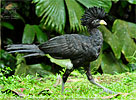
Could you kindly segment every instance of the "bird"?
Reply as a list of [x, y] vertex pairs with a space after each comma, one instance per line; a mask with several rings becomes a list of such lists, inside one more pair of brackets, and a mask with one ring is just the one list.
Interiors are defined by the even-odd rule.
[[24, 56], [25, 57], [40, 56], [44, 56], [47, 54], [56, 59], [70, 59], [71, 63], [72, 63], [71, 67], [67, 67], [62, 77], [62, 94], [64, 91], [64, 86], [68, 78], [68, 77], [73, 70], [78, 68], [82, 66], [84, 68], [86, 76], [91, 83], [103, 89], [104, 92], [111, 93], [115, 93], [115, 92], [101, 85], [96, 82], [95, 81], [90, 71], [90, 62], [94, 61], [99, 57], [101, 48], [103, 43], [103, 36], [99, 29], [97, 28], [101, 25], [107, 25], [107, 24], [104, 20], [105, 15], [106, 17], [106, 13], [105, 11], [102, 7], [98, 7], [94, 6], [95, 7], [86, 8], [85, 12], [84, 13], [82, 17], [81, 15], [81, 25], [85, 26], [86, 27], [88, 32], [90, 35], [88, 36], [80, 34], [66, 34], [54, 37], [50, 39], [44, 43], [38, 45], [34, 44], [17, 44], [7, 45], [5, 49], [9, 51], [9, 53], [21, 52], [19, 53], [30, 53]]

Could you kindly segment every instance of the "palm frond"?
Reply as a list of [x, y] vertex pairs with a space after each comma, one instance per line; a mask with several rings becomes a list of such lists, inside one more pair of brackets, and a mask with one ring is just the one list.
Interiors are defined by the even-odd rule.
[[112, 5], [112, 1], [110, 0], [75, 0], [82, 4], [86, 7], [88, 8], [91, 7], [95, 6], [99, 7], [103, 7], [104, 8], [106, 12], [110, 12], [109, 11]]
[[41, 22], [43, 22], [46, 27], [50, 27], [51, 29], [56, 31], [60, 33], [63, 33], [64, 31], [66, 20], [66, 15], [65, 11], [64, 0], [33, 0], [35, 4], [36, 3], [37, 3], [36, 6], [36, 14], [41, 17], [42, 17]]
[[79, 3], [74, 0], [65, 0], [68, 10], [70, 25], [70, 30], [72, 31], [76, 31], [74, 30], [80, 31], [80, 32], [85, 30], [85, 26], [84, 28], [81, 24], [81, 19], [80, 21], [82, 14], [83, 16], [84, 11], [84, 7], [83, 9], [82, 7]]

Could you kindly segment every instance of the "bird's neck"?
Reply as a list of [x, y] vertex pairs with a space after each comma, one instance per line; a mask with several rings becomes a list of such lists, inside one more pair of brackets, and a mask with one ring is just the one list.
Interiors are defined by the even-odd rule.
[[93, 42], [92, 42], [94, 46], [100, 46], [101, 49], [101, 47], [103, 42], [103, 38], [102, 33], [96, 28], [92, 28], [94, 29], [88, 30], [90, 34], [90, 37]]

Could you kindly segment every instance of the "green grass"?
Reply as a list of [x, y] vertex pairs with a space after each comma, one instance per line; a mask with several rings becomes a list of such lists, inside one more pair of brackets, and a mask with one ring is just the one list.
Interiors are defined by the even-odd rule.
[[[130, 99], [134, 100], [136, 97], [136, 72], [132, 72], [132, 73], [127, 72], [122, 74], [112, 75], [104, 74], [106, 75], [93, 75], [95, 80], [102, 85], [112, 90], [112, 91], [124, 93], [129, 93], [128, 95], [122, 94], [116, 97], [112, 94], [104, 93], [100, 94], [103, 90], [94, 85], [90, 83], [89, 82], [84, 74], [82, 75], [79, 73], [77, 73], [77, 75], [70, 76], [68, 79], [68, 80], [65, 85], [65, 90], [63, 95], [61, 95], [61, 85], [59, 85], [55, 87], [54, 85], [56, 82], [56, 76], [52, 75], [46, 76], [45, 78], [41, 78], [35, 77], [29, 75], [25, 77], [12, 76], [12, 77], [5, 78], [4, 76], [2, 77], [0, 77], [1, 78], [0, 85], [0, 91], [1, 89], [0, 95], [0, 99], [11, 99], [15, 98], [22, 99], [45, 99], [49, 98], [50, 99], [65, 99], [63, 98], [70, 99], [75, 99], [73, 98], [80, 99], [94, 99], [99, 100], [103, 97], [109, 96], [113, 96], [112, 100], [126, 100]], [[12, 92], [10, 92], [10, 90], [23, 94], [23, 97], [16, 95]], [[5, 92], [8, 88], [9, 92]], [[21, 90], [20, 89], [24, 89], [21, 93]], [[43, 91], [41, 94], [39, 93], [42, 91]]]

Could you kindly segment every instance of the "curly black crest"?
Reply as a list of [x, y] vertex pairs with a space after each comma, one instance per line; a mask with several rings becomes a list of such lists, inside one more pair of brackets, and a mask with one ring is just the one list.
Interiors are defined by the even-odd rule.
[[106, 14], [103, 8], [99, 7], [93, 7], [86, 9], [86, 10], [84, 14], [81, 19], [81, 24], [84, 26], [88, 25], [94, 20], [99, 19], [103, 19], [104, 18]]

